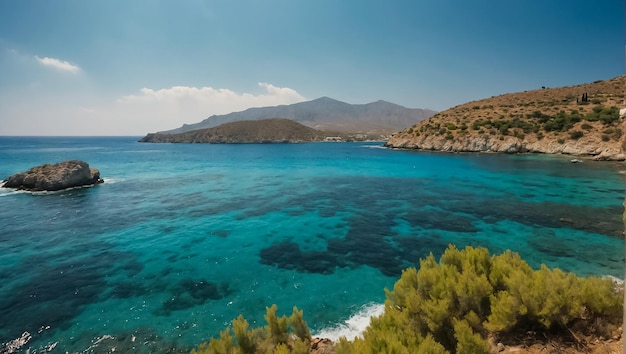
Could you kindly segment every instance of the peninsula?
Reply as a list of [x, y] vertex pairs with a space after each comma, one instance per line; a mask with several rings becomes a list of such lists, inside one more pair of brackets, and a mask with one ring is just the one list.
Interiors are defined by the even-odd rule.
[[626, 124], [619, 111], [624, 99], [624, 77], [618, 77], [613, 79], [578, 85], [558, 88], [544, 88], [523, 92], [506, 94], [463, 104], [438, 113], [432, 117], [394, 134], [384, 146], [396, 148], [459, 152], [533, 153], [566, 154], [592, 157], [597, 160], [626, 160], [626, 155], [624, 151]]
[[[140, 140], [140, 142], [165, 143], [223, 143], [227, 144], [236, 143], [293, 143], [323, 141], [328, 137], [328, 133], [311, 128], [285, 118], [273, 118], [273, 119], [241, 121], [226, 123], [216, 127], [196, 130], [175, 134], [171, 134], [159, 133], [149, 134]], [[338, 139], [341, 137], [334, 137]]]

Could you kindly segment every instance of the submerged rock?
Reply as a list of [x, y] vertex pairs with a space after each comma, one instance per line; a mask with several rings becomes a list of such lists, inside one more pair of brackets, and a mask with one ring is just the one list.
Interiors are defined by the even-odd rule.
[[83, 161], [73, 160], [52, 164], [46, 164], [34, 167], [25, 172], [20, 172], [13, 175], [6, 179], [1, 187], [8, 188], [14, 188], [22, 190], [37, 191], [55, 191], [75, 187], [91, 185], [103, 183], [99, 170], [89, 167], [89, 164]]

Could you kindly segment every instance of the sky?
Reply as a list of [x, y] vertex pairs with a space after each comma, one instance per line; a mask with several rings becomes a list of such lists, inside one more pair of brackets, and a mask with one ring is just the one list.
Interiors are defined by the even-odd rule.
[[511, 92], [578, 84], [613, 78], [624, 74], [625, 60], [624, 0], [481, 0], [475, 1], [453, 0], [115, 0], [100, 1], [68, 0], [0, 0], [0, 135], [54, 135], [69, 136], [142, 135], [200, 121], [214, 114], [223, 114], [255, 107], [295, 103], [325, 96], [353, 104], [384, 100], [412, 108], [426, 108], [440, 111], [465, 102]]

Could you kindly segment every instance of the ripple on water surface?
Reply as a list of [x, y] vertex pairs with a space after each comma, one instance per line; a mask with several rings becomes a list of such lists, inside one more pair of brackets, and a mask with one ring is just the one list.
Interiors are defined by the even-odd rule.
[[352, 336], [380, 306], [384, 299], [383, 287], [391, 288], [404, 267], [415, 266], [418, 260], [432, 252], [437, 258], [450, 243], [488, 247], [493, 253], [512, 248], [536, 268], [542, 263], [579, 273], [623, 277], [621, 202], [624, 192], [619, 175], [609, 167], [579, 168], [560, 158], [412, 153], [375, 148], [376, 144], [303, 144], [272, 146], [159, 145], [157, 155], [153, 145], [138, 144], [127, 137], [95, 140], [81, 139], [69, 143], [50, 140], [46, 145], [18, 146], [20, 157], [0, 155], [0, 172], [5, 174], [40, 161], [56, 161], [60, 155], [74, 154], [100, 170], [106, 182], [96, 187], [49, 194], [25, 194], [0, 189], [2, 230], [0, 234], [0, 319], [11, 318], [11, 326], [0, 326], [0, 343], [18, 339], [27, 331], [32, 337], [26, 346], [43, 353], [50, 344], [60, 351], [82, 352], [88, 348], [125, 350], [186, 352], [194, 345], [215, 335], [241, 313], [255, 326], [264, 324], [265, 305], [278, 304], [280, 313], [290, 314], [293, 305], [305, 310], [305, 318], [317, 333]]

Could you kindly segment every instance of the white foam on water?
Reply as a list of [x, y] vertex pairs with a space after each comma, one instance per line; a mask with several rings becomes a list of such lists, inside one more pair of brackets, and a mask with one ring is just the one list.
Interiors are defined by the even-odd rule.
[[344, 337], [349, 340], [352, 340], [356, 337], [362, 338], [362, 334], [370, 323], [370, 317], [380, 316], [384, 311], [384, 304], [376, 303], [370, 303], [363, 306], [353, 315], [342, 323], [337, 325], [322, 329], [318, 332], [314, 333], [312, 337], [327, 338], [333, 341], [338, 341], [340, 337]]
[[[91, 188], [100, 184], [93, 184], [91, 185], [77, 186], [60, 190], [52, 191], [36, 191], [22, 190], [11, 188], [0, 188], [0, 197], [2, 197], [17, 194], [45, 195], [56, 194], [61, 194], [67, 191], [85, 188]], [[114, 183], [122, 181], [121, 179], [115, 180], [117, 179], [104, 179], [105, 182], [110, 181], [107, 183]]]
[[104, 183], [107, 184], [113, 184], [117, 183], [125, 181], [123, 180], [125, 179], [117, 178], [103, 178]]
[[608, 275], [603, 277], [606, 278], [607, 278], [612, 280], [616, 285], [620, 286], [624, 284], [624, 279], [619, 278], [614, 276]]
[[624, 279], [619, 278], [614, 276], [608, 275], [603, 277], [603, 278], [607, 278], [612, 280], [614, 282], [615, 286], [615, 290], [619, 292], [620, 291], [624, 289]]
[[0, 197], [3, 197], [18, 194], [32, 194], [36, 192], [32, 192], [23, 190], [19, 190], [11, 188], [0, 188]]
[[2, 197], [10, 195], [15, 193], [15, 191], [11, 189], [3, 188], [1, 188], [0, 191], [0, 197]]
[[10, 341], [6, 343], [0, 343], [0, 353], [12, 353], [17, 352], [20, 348], [24, 346], [32, 339], [32, 335], [29, 332], [25, 331], [21, 336]]

